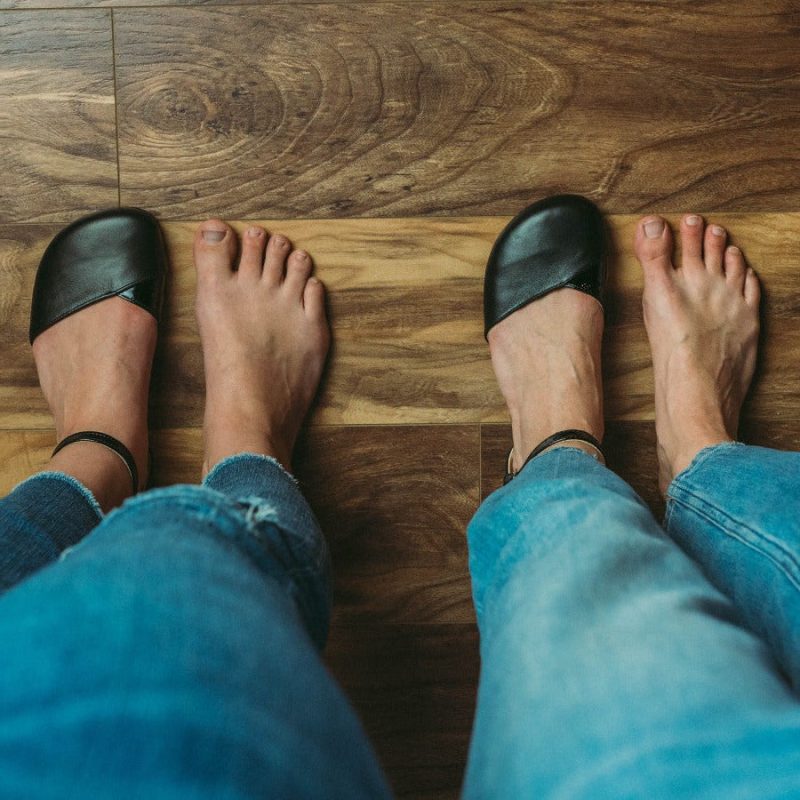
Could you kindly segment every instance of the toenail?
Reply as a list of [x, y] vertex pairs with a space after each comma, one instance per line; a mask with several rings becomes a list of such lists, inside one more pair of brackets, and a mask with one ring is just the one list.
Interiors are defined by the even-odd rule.
[[283, 236], [279, 235], [273, 236], [273, 241], [276, 246], [282, 248], [286, 246], [287, 240]]
[[731, 255], [737, 255], [740, 253], [740, 249], [738, 247], [734, 246], [729, 246], [728, 249], [728, 253]]
[[303, 251], [297, 251], [297, 257], [301, 260], [307, 260], [309, 257], [307, 253]]
[[217, 230], [203, 230], [202, 235], [203, 239], [208, 242], [219, 242], [223, 240], [225, 236], [226, 232]]
[[664, 222], [660, 219], [648, 221], [644, 225], [644, 229], [645, 233], [648, 238], [658, 238], [662, 233], [664, 229]]
[[698, 225], [700, 221], [700, 217], [696, 215], [691, 215], [685, 218], [686, 224], [690, 226], [694, 226]]
[[261, 235], [261, 230], [256, 227], [249, 227], [247, 230], [247, 234], [249, 237], [256, 238]]
[[716, 225], [712, 225], [714, 226], [711, 226], [712, 233], [717, 236], [721, 236], [725, 233], [724, 229], [720, 226]]

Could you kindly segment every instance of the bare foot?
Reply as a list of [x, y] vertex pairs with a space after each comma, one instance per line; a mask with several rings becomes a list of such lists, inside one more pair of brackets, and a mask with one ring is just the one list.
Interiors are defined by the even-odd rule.
[[[600, 350], [603, 330], [603, 312], [599, 303], [587, 294], [570, 288], [564, 288], [541, 297], [507, 317], [490, 330], [488, 338], [493, 367], [501, 390], [511, 413], [513, 445], [513, 469], [519, 470], [532, 450], [549, 435], [565, 429], [581, 429], [601, 440], [604, 433]], [[572, 444], [594, 455], [596, 451], [588, 445]]]
[[197, 314], [204, 357], [206, 385], [204, 476], [219, 460], [242, 451], [273, 456], [289, 470], [295, 440], [318, 386], [331, 337], [325, 313], [323, 284], [311, 276], [312, 261], [304, 251], [292, 251], [289, 241], [282, 235], [268, 236], [262, 228], [251, 226], [242, 238], [239, 268], [234, 267], [238, 244], [235, 232], [221, 220], [209, 220], [200, 226], [195, 236], [194, 254], [197, 277]]
[[[150, 376], [157, 335], [157, 321], [147, 311], [119, 297], [112, 297], [87, 307], [57, 323], [40, 334], [33, 343], [33, 352], [43, 392], [54, 417], [57, 441], [77, 431], [94, 430], [106, 433], [119, 439], [134, 455], [140, 478], [140, 488], [147, 483], [148, 450], [147, 406]], [[132, 491], [129, 473], [118, 456], [99, 444], [80, 442], [68, 445], [52, 458], [46, 469], [65, 472], [77, 478], [92, 491], [104, 511], [121, 503]]]
[[679, 269], [672, 264], [673, 238], [669, 227], [661, 217], [645, 217], [637, 226], [635, 250], [644, 272], [644, 317], [654, 364], [656, 422], [659, 462], [659, 484], [663, 494], [674, 476], [685, 469], [703, 447], [736, 439], [740, 411], [755, 368], [758, 335], [760, 287], [754, 271], [747, 267], [740, 249], [726, 245], [727, 232], [716, 224], [706, 228], [700, 215], [687, 215], [681, 222], [682, 255]]

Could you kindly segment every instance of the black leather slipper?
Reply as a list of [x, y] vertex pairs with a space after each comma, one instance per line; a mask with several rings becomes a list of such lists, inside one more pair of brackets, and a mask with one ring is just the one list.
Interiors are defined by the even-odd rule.
[[556, 289], [570, 287], [587, 293], [602, 303], [606, 271], [605, 263], [603, 222], [599, 210], [591, 201], [576, 195], [559, 195], [544, 199], [526, 208], [509, 223], [495, 243], [487, 264], [484, 287], [484, 330], [486, 336], [493, 326], [520, 308]]
[[123, 208], [108, 210], [79, 219], [57, 234], [45, 251], [38, 268], [32, 298], [29, 338], [31, 344], [39, 334], [59, 321], [87, 306], [112, 296], [117, 295], [145, 309], [159, 319], [163, 300], [167, 261], [165, 247], [158, 222], [152, 215], [140, 209]]
[[[158, 222], [152, 215], [140, 209], [124, 208], [104, 211], [79, 219], [57, 234], [45, 251], [38, 268], [33, 291], [29, 335], [31, 345], [39, 334], [66, 317], [92, 304], [116, 295], [145, 309], [159, 321], [163, 302], [167, 265], [166, 249]], [[52, 455], [73, 442], [88, 441], [102, 445], [116, 453], [123, 461], [130, 475], [134, 495], [139, 489], [138, 471], [132, 455], [122, 442], [106, 433], [95, 431], [80, 431], [59, 442]], [[152, 480], [152, 453], [149, 472]]]

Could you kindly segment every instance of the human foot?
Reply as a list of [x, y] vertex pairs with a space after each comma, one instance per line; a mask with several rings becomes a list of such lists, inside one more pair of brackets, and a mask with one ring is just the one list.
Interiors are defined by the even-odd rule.
[[239, 268], [233, 269], [237, 250], [237, 235], [228, 225], [216, 219], [202, 223], [195, 236], [194, 254], [197, 277], [197, 315], [204, 357], [206, 386], [204, 475], [221, 459], [244, 451], [273, 456], [289, 470], [294, 442], [318, 386], [331, 338], [325, 312], [323, 284], [311, 276], [312, 260], [304, 251], [292, 251], [289, 241], [281, 235], [268, 236], [263, 229], [253, 226], [243, 235]]
[[[603, 329], [603, 311], [599, 303], [589, 295], [569, 287], [549, 293], [523, 307], [501, 321], [489, 331], [488, 338], [493, 367], [511, 416], [513, 444], [513, 470], [518, 471], [535, 447], [548, 436], [560, 430], [575, 429], [586, 431], [599, 440], [603, 437], [602, 385], [600, 351]], [[579, 442], [569, 444], [596, 455], [595, 448]]]
[[670, 228], [661, 217], [644, 217], [636, 228], [635, 250], [644, 272], [644, 318], [653, 357], [660, 489], [664, 494], [673, 477], [686, 468], [701, 448], [736, 439], [740, 410], [755, 368], [759, 323], [760, 285], [754, 271], [747, 267], [740, 249], [726, 245], [727, 232], [717, 224], [706, 227], [699, 215], [688, 215], [681, 221], [682, 257], [679, 269], [672, 264], [672, 236]]
[[[79, 431], [92, 430], [103, 432], [120, 440], [133, 454], [140, 477], [140, 488], [147, 483], [148, 451], [147, 407], [150, 376], [157, 335], [157, 322], [149, 312], [119, 297], [112, 297], [87, 307], [63, 319], [40, 334], [33, 343], [33, 353], [43, 392], [54, 418], [57, 441]], [[90, 489], [105, 512], [120, 503], [132, 492], [130, 476], [121, 458], [97, 443], [77, 442], [66, 447], [53, 457], [47, 466], [48, 470], [62, 471], [75, 477]]]

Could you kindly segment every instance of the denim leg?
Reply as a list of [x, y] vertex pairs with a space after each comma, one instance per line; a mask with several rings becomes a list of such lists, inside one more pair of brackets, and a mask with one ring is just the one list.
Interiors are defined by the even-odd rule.
[[800, 689], [800, 453], [780, 451], [734, 443], [728, 443], [707, 448], [699, 453], [688, 469], [676, 476], [669, 488], [665, 525], [669, 534], [702, 568], [709, 580], [731, 599], [749, 627], [766, 640], [795, 689]]
[[76, 544], [94, 528], [102, 518], [102, 512], [92, 493], [74, 478], [59, 472], [44, 472], [35, 475], [22, 482], [0, 501], [0, 592], [4, 591], [32, 573], [54, 560], [67, 548]]
[[261, 798], [388, 798], [389, 790], [358, 719], [319, 658], [329, 615], [329, 562], [323, 536], [293, 480], [273, 459], [243, 454], [224, 461], [209, 474], [204, 486], [178, 486], [145, 493], [123, 504], [62, 559], [0, 597], [0, 638], [3, 648], [0, 691], [0, 795], [30, 798]]
[[757, 798], [797, 796], [800, 790], [800, 707], [763, 642], [744, 627], [732, 603], [708, 583], [698, 568], [666, 535], [631, 488], [590, 456], [574, 448], [560, 448], [536, 458], [514, 480], [485, 500], [469, 527], [470, 568], [481, 639], [482, 664], [476, 717], [464, 791], [466, 798], [663, 798], [684, 797]]

